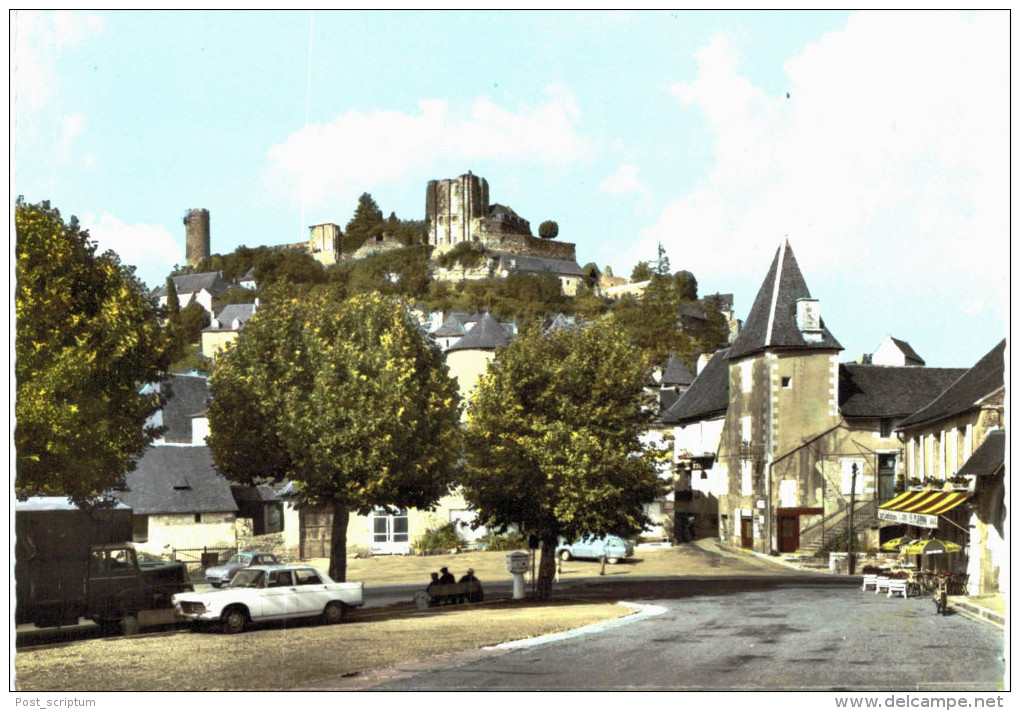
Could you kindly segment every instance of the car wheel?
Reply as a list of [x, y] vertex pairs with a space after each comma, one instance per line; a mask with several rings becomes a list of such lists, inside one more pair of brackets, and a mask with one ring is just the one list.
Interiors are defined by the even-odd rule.
[[569, 550], [565, 549], [560, 552], [559, 556], [561, 560], [565, 561], [569, 561], [573, 558]]
[[218, 588], [222, 587], [223, 583], [221, 582], [216, 582], [210, 581], [210, 583], [214, 588]]
[[233, 634], [243, 631], [248, 621], [248, 617], [246, 611], [241, 607], [237, 606], [233, 606], [224, 611], [222, 618], [222, 626], [224, 633]]
[[140, 627], [138, 618], [133, 615], [126, 615], [120, 622], [120, 630], [124, 636], [130, 636], [138, 634]]
[[346, 616], [346, 608], [342, 603], [336, 602], [330, 602], [325, 608], [323, 612], [323, 619], [328, 624], [334, 624], [341, 623]]
[[613, 557], [608, 557], [607, 559], [607, 563], [611, 565], [615, 565], [619, 562], [619, 558]]

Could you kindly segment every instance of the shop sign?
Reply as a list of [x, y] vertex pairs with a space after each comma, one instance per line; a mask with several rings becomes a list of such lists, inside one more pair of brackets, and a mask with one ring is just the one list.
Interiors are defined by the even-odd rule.
[[878, 509], [878, 518], [882, 520], [934, 529], [938, 528], [938, 516], [907, 512], [893, 511]]

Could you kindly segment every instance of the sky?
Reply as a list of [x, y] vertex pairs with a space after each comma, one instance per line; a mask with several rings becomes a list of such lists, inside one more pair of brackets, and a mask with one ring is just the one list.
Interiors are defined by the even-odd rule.
[[655, 259], [661, 243], [673, 269], [694, 272], [701, 293], [733, 293], [738, 318], [745, 318], [781, 241], [788, 239], [828, 328], [841, 343], [847, 362], [875, 350], [887, 334], [908, 341], [930, 366], [969, 367], [1007, 334], [1009, 285], [1009, 15], [1005, 12], [665, 12], [174, 11], [16, 12], [11, 20], [12, 196], [49, 201], [66, 217], [76, 215], [103, 249], [114, 249], [150, 287], [160, 286], [173, 266], [184, 263], [184, 212], [191, 207], [210, 210], [212, 252], [301, 241], [316, 222], [347, 224], [362, 192], [370, 192], [386, 215], [423, 220], [426, 182], [472, 172], [488, 179], [491, 201], [509, 205], [532, 224], [557, 220], [560, 240], [575, 243], [578, 264], [593, 262], [626, 277], [638, 261]]

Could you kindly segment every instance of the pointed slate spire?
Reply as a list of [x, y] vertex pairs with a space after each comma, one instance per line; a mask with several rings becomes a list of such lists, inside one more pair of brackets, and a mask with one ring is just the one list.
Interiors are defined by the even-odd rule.
[[820, 322], [820, 333], [814, 338], [806, 338], [804, 333], [798, 326], [798, 301], [812, 298], [788, 240], [784, 240], [777, 252], [769, 271], [759, 291], [739, 336], [730, 349], [729, 357], [733, 359], [769, 348], [800, 348], [842, 350], [842, 346], [824, 326], [824, 321]]
[[450, 346], [447, 351], [474, 349], [479, 350], [492, 350], [507, 345], [509, 341], [506, 331], [489, 313], [485, 313], [475, 326], [463, 337]]

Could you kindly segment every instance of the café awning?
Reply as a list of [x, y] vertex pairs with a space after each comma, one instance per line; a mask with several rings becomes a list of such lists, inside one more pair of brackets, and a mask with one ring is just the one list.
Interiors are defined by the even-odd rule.
[[922, 491], [921, 492], [909, 491], [899, 495], [878, 507], [878, 518], [882, 520], [934, 529], [938, 527], [938, 516], [967, 501], [968, 494], [964, 492]]

